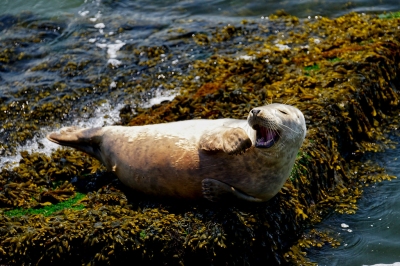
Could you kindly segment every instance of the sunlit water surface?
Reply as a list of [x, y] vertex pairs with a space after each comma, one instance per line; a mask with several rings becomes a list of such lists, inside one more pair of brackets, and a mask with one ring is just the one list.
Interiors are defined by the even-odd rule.
[[369, 12], [398, 11], [400, 8], [400, 4], [398, 0], [356, 0], [352, 1], [342, 0], [287, 0], [283, 1], [269, 0], [260, 1], [252, 0], [206, 0], [202, 1], [196, 0], [123, 0], [119, 1], [105, 0], [54, 0], [50, 1], [42, 0], [3, 0], [0, 10], [0, 13], [7, 13], [16, 14], [22, 11], [31, 11], [43, 14], [54, 15], [60, 15], [64, 13], [74, 13], [81, 8], [88, 4], [95, 4], [104, 7], [108, 7], [110, 11], [135, 15], [139, 14], [144, 16], [165, 17], [171, 18], [201, 15], [199, 16], [240, 17], [251, 16], [255, 17], [268, 15], [276, 11], [282, 9], [291, 14], [301, 17], [317, 15], [332, 17], [336, 17], [351, 12]]

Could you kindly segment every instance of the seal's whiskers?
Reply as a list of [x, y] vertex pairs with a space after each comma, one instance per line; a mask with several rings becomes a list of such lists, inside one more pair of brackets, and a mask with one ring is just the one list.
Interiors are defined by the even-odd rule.
[[297, 134], [298, 134], [302, 133], [300, 131], [296, 131], [293, 129], [283, 124], [278, 124], [276, 125], [282, 129], [284, 129], [284, 128], [289, 130]]

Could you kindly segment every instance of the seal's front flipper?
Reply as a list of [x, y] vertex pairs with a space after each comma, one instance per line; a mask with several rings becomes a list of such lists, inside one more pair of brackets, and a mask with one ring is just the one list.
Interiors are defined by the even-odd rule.
[[214, 130], [206, 133], [201, 137], [200, 142], [200, 149], [207, 151], [222, 151], [231, 155], [236, 154], [241, 154], [245, 152], [249, 148], [252, 146], [252, 143], [246, 132], [241, 128], [218, 128]]
[[46, 136], [49, 140], [60, 145], [72, 147], [87, 153], [91, 155], [100, 160], [98, 151], [100, 146], [101, 138], [101, 132], [102, 128], [94, 128], [86, 129], [74, 126], [70, 127], [61, 128], [60, 133], [53, 132]]
[[211, 201], [215, 202], [232, 199], [238, 199], [253, 202], [262, 202], [263, 200], [256, 198], [239, 191], [233, 187], [227, 184], [217, 180], [213, 179], [204, 179], [202, 182], [202, 186], [203, 196], [207, 199]]
[[223, 148], [224, 152], [228, 153], [229, 154], [241, 154], [245, 152], [246, 150], [252, 146], [252, 143], [246, 132], [241, 128], [232, 128], [228, 130], [223, 134]]

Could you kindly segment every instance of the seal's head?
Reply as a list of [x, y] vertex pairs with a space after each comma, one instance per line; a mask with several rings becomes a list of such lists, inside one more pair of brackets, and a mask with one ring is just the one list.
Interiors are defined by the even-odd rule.
[[248, 122], [251, 128], [255, 129], [255, 133], [252, 140], [256, 148], [265, 149], [269, 151], [275, 150], [273, 151], [279, 150], [288, 145], [294, 145], [299, 147], [292, 147], [298, 149], [304, 140], [306, 132], [305, 120], [301, 111], [295, 107], [283, 104], [271, 104], [264, 106], [258, 107], [251, 110], [248, 116]]

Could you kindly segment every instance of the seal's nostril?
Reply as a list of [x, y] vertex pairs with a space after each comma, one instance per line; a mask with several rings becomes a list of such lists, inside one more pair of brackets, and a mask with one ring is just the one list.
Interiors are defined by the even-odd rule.
[[260, 112], [260, 110], [256, 109], [254, 109], [251, 111], [253, 115], [257, 116]]

